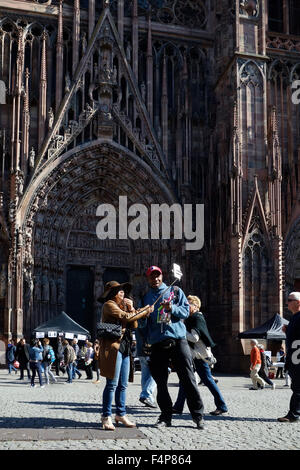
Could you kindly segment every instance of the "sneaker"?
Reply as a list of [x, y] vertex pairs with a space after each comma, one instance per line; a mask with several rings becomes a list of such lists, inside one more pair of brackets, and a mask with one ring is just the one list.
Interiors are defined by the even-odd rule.
[[34, 388], [36, 386], [33, 384], [31, 384], [31, 388]]
[[45, 385], [41, 385], [40, 388], [45, 388]]
[[251, 387], [251, 388], [248, 389], [250, 390], [258, 390], [258, 388]]
[[272, 390], [275, 390], [276, 388], [276, 384], [273, 383], [272, 386]]
[[146, 406], [152, 408], [157, 408], [157, 405], [149, 398], [143, 398], [139, 400], [141, 401], [139, 402], [142, 402]]
[[164, 420], [160, 418], [159, 418], [157, 422], [155, 423], [154, 427], [157, 428], [171, 427], [172, 426], [171, 421], [172, 420]]
[[228, 410], [224, 411], [219, 409], [215, 409], [217, 410], [210, 412], [210, 415], [217, 416], [221, 415], [228, 412], [226, 411]]
[[295, 418], [289, 417], [287, 414], [286, 416], [278, 418], [277, 421], [287, 423], [289, 422], [290, 423], [294, 422], [299, 421], [299, 418]]
[[205, 427], [203, 418], [198, 418], [200, 419], [195, 419], [193, 420], [196, 425], [197, 429], [203, 430]]

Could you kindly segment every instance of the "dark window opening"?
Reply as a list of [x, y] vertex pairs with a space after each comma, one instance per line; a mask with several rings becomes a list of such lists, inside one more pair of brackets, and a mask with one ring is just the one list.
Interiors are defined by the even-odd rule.
[[270, 31], [282, 33], [284, 29], [283, 26], [283, 4], [282, 0], [269, 0], [268, 5], [268, 23], [269, 29]]
[[300, 35], [300, 4], [299, 0], [290, 0], [289, 8], [290, 16], [290, 34], [295, 35]]

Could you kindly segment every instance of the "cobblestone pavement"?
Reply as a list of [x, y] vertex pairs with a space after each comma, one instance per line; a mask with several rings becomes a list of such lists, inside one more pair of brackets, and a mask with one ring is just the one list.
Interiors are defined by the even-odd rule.
[[[82, 379], [74, 381], [73, 385], [64, 385], [65, 377], [59, 377], [57, 384], [49, 385], [42, 389], [38, 386], [32, 389], [26, 379], [20, 382], [14, 372], [10, 375], [3, 368], [0, 372], [0, 450], [24, 450], [28, 449], [51, 450], [182, 450], [200, 449], [205, 450], [273, 450], [300, 449], [300, 423], [279, 424], [276, 418], [286, 414], [292, 390], [284, 386], [285, 380], [274, 380], [277, 386], [275, 391], [269, 388], [259, 391], [249, 391], [250, 381], [247, 377], [215, 374], [219, 380], [219, 384], [229, 409], [228, 413], [220, 417], [209, 416], [209, 412], [215, 409], [213, 397], [205, 386], [199, 386], [205, 409], [206, 429], [201, 431], [196, 429], [186, 407], [182, 416], [174, 416], [172, 427], [159, 430], [152, 428], [158, 417], [158, 410], [147, 408], [139, 402], [140, 384], [140, 372], [135, 373], [135, 382], [128, 387], [128, 416], [138, 423], [137, 435], [130, 433], [132, 430], [105, 432], [105, 438], [93, 439], [93, 429], [95, 436], [100, 428], [100, 417], [102, 394], [105, 379], [101, 378], [100, 384], [94, 384], [90, 381]], [[170, 393], [175, 402], [178, 389], [178, 381], [176, 373], [171, 373], [169, 380]], [[49, 431], [51, 440], [40, 440], [37, 430]], [[20, 440], [20, 431], [24, 436], [24, 440]], [[29, 435], [33, 435], [32, 440], [28, 441]]]

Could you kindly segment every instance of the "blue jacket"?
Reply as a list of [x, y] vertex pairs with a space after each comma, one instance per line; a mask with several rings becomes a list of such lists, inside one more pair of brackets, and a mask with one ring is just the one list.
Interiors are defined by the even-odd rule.
[[43, 359], [43, 354], [42, 356], [43, 348], [41, 345], [40, 347], [34, 346], [35, 347], [30, 347], [29, 353], [30, 357], [30, 360], [37, 361], [42, 361]]
[[15, 358], [16, 347], [12, 344], [10, 342], [7, 346], [6, 354], [6, 358], [8, 362], [13, 362]]
[[[154, 344], [168, 338], [172, 338], [179, 339], [186, 338], [186, 328], [182, 320], [183, 320], [189, 317], [189, 305], [185, 295], [179, 287], [176, 301], [172, 302], [171, 317], [171, 321], [168, 323], [158, 323], [157, 319], [158, 313], [158, 309], [162, 301], [168, 299], [173, 288], [171, 286], [165, 293], [163, 297], [155, 306], [154, 310], [148, 318], [144, 318], [138, 321], [139, 326], [142, 330], [143, 336], [146, 336], [148, 344]], [[160, 287], [157, 289], [150, 288], [143, 299], [143, 306], [149, 304], [151, 306], [167, 287], [163, 282]]]

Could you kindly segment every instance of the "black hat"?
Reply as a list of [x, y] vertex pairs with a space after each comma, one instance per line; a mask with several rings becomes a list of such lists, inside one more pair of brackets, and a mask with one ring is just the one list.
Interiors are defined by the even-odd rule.
[[117, 281], [110, 281], [105, 284], [105, 289], [101, 296], [98, 299], [98, 301], [103, 303], [107, 301], [110, 298], [114, 297], [118, 292], [118, 291], [123, 290], [125, 291], [126, 295], [128, 295], [132, 288], [132, 284], [128, 283], [119, 284]]

